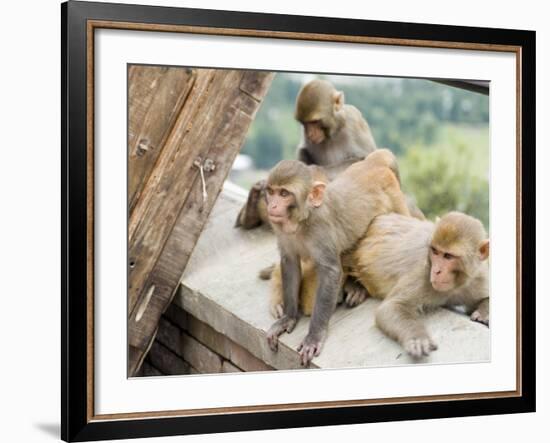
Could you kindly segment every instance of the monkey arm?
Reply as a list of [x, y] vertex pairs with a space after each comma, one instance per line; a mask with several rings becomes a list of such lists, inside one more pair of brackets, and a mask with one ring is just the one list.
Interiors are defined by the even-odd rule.
[[281, 270], [283, 282], [283, 299], [284, 303], [283, 312], [283, 316], [272, 325], [267, 332], [267, 342], [272, 351], [277, 351], [279, 344], [279, 336], [284, 332], [291, 333], [296, 325], [300, 313], [298, 309], [298, 296], [300, 292], [300, 282], [302, 278], [302, 270], [300, 264], [300, 257], [296, 255], [281, 252]]
[[387, 298], [379, 307], [376, 313], [376, 324], [381, 330], [391, 338], [399, 342], [410, 355], [416, 358], [429, 355], [429, 353], [437, 348], [428, 333], [423, 322], [421, 320], [415, 306], [401, 300], [394, 298]]
[[325, 259], [321, 264], [317, 264], [318, 287], [314, 306], [309, 328], [308, 334], [298, 348], [301, 358], [302, 365], [306, 366], [314, 357], [319, 355], [327, 333], [329, 320], [336, 306], [338, 297], [342, 286], [343, 272], [337, 254], [334, 259]]
[[468, 306], [467, 308], [469, 313], [471, 313], [470, 317], [472, 321], [476, 321], [484, 324], [488, 326], [489, 324], [489, 297], [483, 299], [475, 306]]
[[311, 155], [308, 151], [306, 147], [299, 147], [297, 151], [297, 159], [308, 165], [313, 164], [315, 164], [314, 160]]
[[281, 266], [283, 292], [284, 312], [283, 316], [272, 325], [268, 331], [267, 336], [268, 344], [273, 351], [277, 351], [278, 347], [278, 337], [285, 332], [291, 333], [294, 328], [300, 315], [298, 307], [298, 301], [301, 278], [301, 270], [300, 257], [296, 255], [286, 253], [281, 250]]
[[243, 228], [244, 229], [251, 229], [257, 227], [263, 223], [267, 223], [267, 217], [262, 209], [262, 194], [265, 188], [265, 180], [261, 180], [254, 185], [249, 192], [248, 198], [246, 203], [240, 211], [234, 226]]
[[301, 279], [302, 276], [300, 258], [295, 255], [283, 254], [281, 258], [282, 285], [283, 289], [284, 315], [293, 318], [298, 318], [299, 314], [298, 304]]

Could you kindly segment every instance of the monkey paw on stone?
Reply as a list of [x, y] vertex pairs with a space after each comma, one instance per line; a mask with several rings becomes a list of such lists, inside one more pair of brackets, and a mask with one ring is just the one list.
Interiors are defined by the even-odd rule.
[[414, 358], [420, 358], [428, 355], [433, 351], [437, 350], [437, 345], [433, 342], [431, 338], [427, 336], [419, 336], [421, 337], [416, 337], [406, 340], [403, 346], [406, 352]]
[[351, 308], [356, 306], [364, 302], [368, 296], [368, 292], [362, 284], [357, 281], [348, 278], [345, 283], [343, 288], [344, 296], [344, 300], [347, 306]]
[[269, 347], [273, 351], [278, 351], [278, 337], [285, 332], [291, 333], [296, 325], [297, 322], [297, 318], [293, 318], [286, 316], [284, 316], [274, 323], [270, 328], [267, 333], [267, 339]]
[[486, 313], [479, 310], [476, 310], [471, 314], [470, 319], [473, 321], [481, 323], [487, 326], [489, 326], [489, 316], [488, 312]]
[[299, 353], [302, 366], [307, 366], [312, 359], [320, 354], [324, 341], [325, 333], [320, 337], [313, 334], [308, 334], [304, 339], [297, 349]]

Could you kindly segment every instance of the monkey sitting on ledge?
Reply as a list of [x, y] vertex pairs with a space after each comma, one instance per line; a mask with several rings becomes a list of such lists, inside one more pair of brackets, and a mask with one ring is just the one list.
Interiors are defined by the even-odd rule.
[[319, 354], [327, 333], [328, 323], [342, 290], [343, 278], [341, 257], [344, 252], [352, 248], [364, 236], [371, 221], [378, 215], [393, 212], [409, 216], [409, 211], [394, 170], [396, 164], [394, 155], [389, 150], [377, 150], [365, 159], [352, 165], [330, 183], [315, 181], [311, 169], [302, 162], [290, 160], [281, 161], [270, 173], [266, 185], [267, 212], [277, 238], [281, 256], [280, 266], [284, 304], [282, 316], [269, 329], [267, 339], [272, 350], [277, 351], [278, 337], [285, 332], [292, 332], [300, 315], [298, 304], [303, 261], [312, 261], [318, 276], [318, 284], [308, 333], [298, 348], [302, 364], [306, 365]]
[[[489, 240], [481, 222], [473, 217], [457, 212], [451, 212], [435, 223], [395, 214], [377, 216], [369, 227], [366, 236], [349, 255], [343, 257], [344, 268], [364, 285], [370, 295], [383, 300], [376, 312], [376, 324], [386, 334], [400, 343], [410, 355], [417, 358], [427, 355], [438, 348], [430, 336], [421, 318], [421, 312], [440, 306], [464, 306], [471, 320], [489, 325], [489, 272], [488, 268]], [[310, 266], [305, 268], [301, 285], [300, 304], [306, 314], [310, 313], [316, 294], [317, 276], [315, 270]], [[273, 313], [279, 312], [283, 299], [280, 287], [280, 274], [274, 270], [271, 307]]]
[[[368, 123], [357, 108], [344, 102], [344, 92], [338, 91], [329, 81], [316, 79], [306, 84], [300, 91], [296, 99], [295, 112], [295, 118], [302, 126], [302, 140], [297, 149], [297, 158], [306, 164], [323, 166], [329, 178], [333, 178], [353, 163], [361, 160], [376, 150], [376, 145]], [[268, 222], [268, 218], [265, 203], [265, 179], [256, 183], [251, 189], [246, 203], [239, 213], [234, 226], [245, 229], [251, 229]]]

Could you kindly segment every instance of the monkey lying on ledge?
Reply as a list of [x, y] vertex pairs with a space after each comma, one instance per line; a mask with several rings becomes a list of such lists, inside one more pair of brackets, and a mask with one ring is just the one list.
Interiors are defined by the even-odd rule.
[[[443, 306], [465, 306], [468, 314], [473, 321], [489, 324], [489, 303], [488, 270], [489, 240], [481, 222], [474, 218], [458, 212], [451, 212], [435, 223], [395, 214], [377, 216], [369, 227], [366, 236], [352, 253], [346, 254], [343, 260], [345, 269], [365, 286], [371, 296], [383, 299], [376, 313], [376, 324], [386, 334], [400, 343], [412, 357], [426, 356], [438, 347], [427, 332], [420, 314], [427, 309]], [[300, 303], [305, 315], [310, 314], [316, 294], [317, 276], [313, 266], [309, 265], [304, 269], [301, 285]], [[276, 269], [273, 274], [272, 311], [278, 312], [283, 301], [279, 273]]]
[[301, 260], [311, 260], [315, 267], [319, 280], [308, 333], [298, 348], [303, 366], [307, 365], [315, 355], [319, 355], [326, 336], [329, 320], [333, 312], [342, 289], [343, 277], [341, 258], [343, 252], [353, 247], [364, 236], [371, 221], [378, 215], [393, 212], [409, 216], [409, 211], [394, 171], [396, 160], [389, 150], [377, 150], [365, 159], [350, 166], [332, 182], [315, 181], [311, 169], [302, 162], [290, 160], [281, 161], [270, 173], [266, 185], [267, 212], [277, 238], [281, 256], [282, 291], [284, 301], [283, 316], [269, 328], [267, 340], [272, 350], [277, 351], [278, 337], [285, 332], [292, 332], [300, 315], [298, 304], [300, 286], [302, 279]]

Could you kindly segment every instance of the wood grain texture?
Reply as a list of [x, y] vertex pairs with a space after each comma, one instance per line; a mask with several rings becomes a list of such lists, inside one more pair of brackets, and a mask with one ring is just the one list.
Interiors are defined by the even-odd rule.
[[139, 197], [143, 184], [148, 178], [164, 147], [165, 142], [179, 112], [193, 85], [196, 75], [196, 71], [189, 69], [166, 67], [131, 65], [128, 70], [128, 154], [129, 158], [128, 169], [128, 196], [130, 213]]
[[[133, 375], [143, 359], [143, 353], [149, 346], [161, 315], [169, 305], [189, 257], [232, 164], [243, 142], [251, 122], [270, 84], [274, 74], [256, 71], [196, 69], [191, 88], [184, 93], [185, 99], [147, 180], [143, 184], [129, 218], [129, 276], [128, 305], [129, 373]], [[195, 163], [198, 159], [202, 162], [208, 159], [213, 162], [215, 169], [204, 173], [207, 196], [203, 196], [201, 175]], [[130, 163], [135, 162], [138, 156], [129, 155]], [[133, 72], [129, 80], [139, 77]], [[133, 136], [134, 143], [140, 141]], [[151, 67], [138, 67], [145, 70]], [[190, 83], [184, 83], [184, 88]]]

